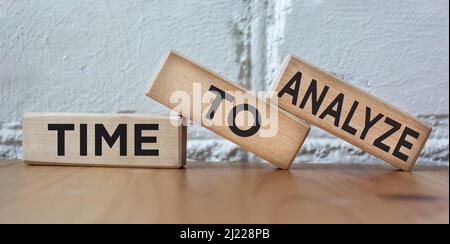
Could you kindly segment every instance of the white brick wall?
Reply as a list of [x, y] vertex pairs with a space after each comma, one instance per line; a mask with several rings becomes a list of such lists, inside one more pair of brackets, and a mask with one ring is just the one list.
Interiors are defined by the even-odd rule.
[[[169, 49], [175, 49], [252, 90], [267, 90], [284, 56], [292, 52], [358, 85], [389, 102], [429, 122], [435, 129], [422, 154], [420, 162], [448, 164], [449, 158], [449, 43], [448, 0], [375, 1], [333, 0], [213, 0], [209, 1], [191, 0], [131, 0], [123, 1], [101, 0], [0, 0], [0, 158], [21, 158], [21, 141], [20, 119], [23, 112], [34, 111], [63, 112], [117, 112], [168, 113], [166, 109], [143, 95], [146, 85], [163, 54]], [[376, 160], [353, 147], [314, 128], [297, 161], [306, 162], [367, 162]], [[215, 161], [254, 161], [258, 159], [201, 128], [191, 127], [189, 131], [189, 159]]]

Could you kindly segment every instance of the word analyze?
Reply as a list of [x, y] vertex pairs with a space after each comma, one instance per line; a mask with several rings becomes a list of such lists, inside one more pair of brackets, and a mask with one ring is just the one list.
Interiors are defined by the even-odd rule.
[[288, 56], [285, 60], [279, 76], [274, 88], [275, 92], [272, 96], [272, 100], [276, 102], [280, 107], [354, 145], [403, 170], [411, 170], [431, 132], [431, 127], [427, 125], [410, 115], [378, 99], [372, 95], [311, 65], [297, 57]]

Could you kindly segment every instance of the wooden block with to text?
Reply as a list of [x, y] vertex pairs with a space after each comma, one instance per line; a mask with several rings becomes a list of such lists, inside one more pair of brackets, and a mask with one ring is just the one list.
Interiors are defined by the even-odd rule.
[[30, 164], [55, 165], [100, 166], [135, 167], [178, 168], [185, 164], [186, 152], [186, 129], [180, 116], [157, 116], [126, 114], [79, 114], [57, 113], [25, 113], [22, 120], [23, 132], [23, 139], [24, 161]]
[[256, 95], [252, 94], [245, 89], [223, 78], [215, 73], [172, 51], [166, 57], [151, 82], [147, 91], [147, 95], [166, 106], [198, 123], [219, 135], [262, 158], [283, 169], [288, 169], [294, 160], [310, 129], [309, 125], [292, 115], [263, 100], [258, 99]]
[[275, 83], [271, 100], [282, 108], [344, 140], [403, 170], [411, 170], [431, 132], [431, 127], [408, 114], [384, 102], [370, 94], [294, 56], [288, 56], [283, 63], [282, 69]]

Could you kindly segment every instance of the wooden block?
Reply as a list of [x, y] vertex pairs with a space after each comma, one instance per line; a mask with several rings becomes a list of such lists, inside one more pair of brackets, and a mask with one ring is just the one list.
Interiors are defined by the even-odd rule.
[[157, 116], [126, 114], [79, 114], [57, 113], [24, 113], [22, 122], [23, 130], [23, 139], [24, 161], [30, 164], [49, 165], [105, 166], [132, 167], [177, 168], [184, 166], [186, 159], [186, 128], [182, 125], [180, 116]]
[[384, 102], [372, 95], [294, 56], [288, 56], [283, 63], [282, 69], [275, 83], [271, 100], [282, 108], [344, 140], [403, 170], [411, 170], [431, 132], [431, 127], [408, 114]]
[[279, 109], [275, 106], [262, 100], [251, 94], [245, 89], [221, 77], [215, 73], [172, 51], [165, 58], [150, 84], [146, 94], [157, 101], [207, 128], [219, 135], [233, 142], [243, 148], [283, 169], [288, 169], [294, 160], [310, 129], [309, 125], [292, 115]]

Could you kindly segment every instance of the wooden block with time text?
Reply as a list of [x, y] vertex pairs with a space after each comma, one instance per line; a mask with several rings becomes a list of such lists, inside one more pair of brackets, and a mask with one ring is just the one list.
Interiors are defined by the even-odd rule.
[[344, 140], [403, 170], [411, 170], [431, 132], [431, 127], [410, 115], [364, 91], [318, 68], [295, 56], [288, 56], [283, 63], [282, 69], [275, 83], [271, 100], [282, 108]]
[[186, 129], [180, 116], [162, 116], [127, 114], [104, 114], [50, 113], [25, 113], [22, 120], [24, 161], [30, 164], [43, 165], [107, 166], [130, 167], [177, 168], [184, 166], [186, 159]]
[[150, 97], [177, 112], [202, 125], [217, 134], [233, 142], [245, 150], [249, 151], [282, 169], [288, 169], [291, 165], [310, 130], [309, 125], [301, 120], [252, 94], [245, 89], [229, 81], [215, 73], [172, 51], [166, 57], [151, 81], [146, 94]]

